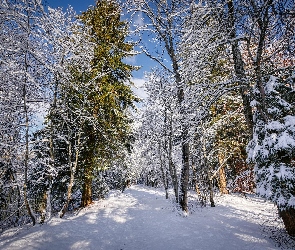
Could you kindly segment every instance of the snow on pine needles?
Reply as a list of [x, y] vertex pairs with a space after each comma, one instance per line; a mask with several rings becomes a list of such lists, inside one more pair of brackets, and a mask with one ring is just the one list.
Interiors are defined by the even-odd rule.
[[194, 206], [195, 194], [190, 193], [190, 204], [191, 212], [185, 217], [171, 200], [166, 200], [163, 190], [136, 185], [129, 188], [123, 193], [112, 191], [106, 199], [94, 202], [91, 206], [67, 215], [62, 219], [55, 217], [45, 224], [29, 228], [7, 230], [0, 235], [0, 249], [6, 250], [33, 249], [47, 250], [52, 249], [63, 249], [128, 250], [136, 250], [140, 249], [161, 250], [167, 249], [172, 250], [187, 249], [191, 250], [220, 249], [232, 250], [257, 249], [294, 249], [294, 241], [285, 234], [282, 223], [278, 218], [275, 205], [254, 196], [243, 197], [239, 195], [216, 196], [216, 208]]

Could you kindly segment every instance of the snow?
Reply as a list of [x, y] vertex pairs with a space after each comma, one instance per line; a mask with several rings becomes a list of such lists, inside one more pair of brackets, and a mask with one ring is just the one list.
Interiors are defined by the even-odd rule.
[[276, 210], [273, 204], [266, 202], [262, 199], [252, 196], [246, 198], [239, 195], [216, 196], [216, 208], [207, 207], [203, 208], [197, 205], [194, 193], [190, 193], [190, 212], [186, 217], [177, 209], [172, 199], [166, 200], [162, 189], [155, 189], [137, 185], [129, 188], [123, 193], [112, 191], [107, 199], [94, 202], [91, 206], [72, 214], [68, 214], [62, 219], [54, 217], [46, 224], [33, 227], [7, 230], [0, 237], [0, 249], [13, 250], [24, 249], [28, 250], [33, 249], [96, 249], [121, 250], [144, 249], [157, 250], [166, 249], [170, 250], [177, 249], [225, 249], [230, 250], [259, 249], [280, 249], [261, 226], [265, 222], [277, 219]]

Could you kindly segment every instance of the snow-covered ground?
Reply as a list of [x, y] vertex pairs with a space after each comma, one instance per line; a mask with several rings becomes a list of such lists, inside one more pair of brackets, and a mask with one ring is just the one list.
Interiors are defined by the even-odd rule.
[[[96, 202], [89, 207], [73, 214], [68, 214], [62, 219], [55, 217], [45, 224], [33, 227], [7, 230], [0, 237], [0, 249], [14, 250], [47, 249], [59, 250], [68, 249], [77, 249], [81, 250], [92, 249], [99, 250], [103, 249], [112, 250], [171, 250], [194, 249], [198, 250], [209, 249], [240, 250], [249, 249], [253, 250], [280, 249], [278, 243], [273, 239], [277, 232], [282, 231], [280, 222], [277, 218], [275, 206], [261, 199], [251, 197], [247, 199], [238, 195], [229, 195], [216, 197], [216, 208], [207, 207], [201, 208], [193, 200], [190, 204], [191, 213], [185, 217], [170, 200], [165, 200], [164, 193], [161, 189], [148, 188], [143, 186], [132, 186], [123, 193], [112, 191], [107, 199]], [[289, 241], [289, 249], [292, 249], [291, 245]], [[279, 238], [283, 234], [277, 234]]]

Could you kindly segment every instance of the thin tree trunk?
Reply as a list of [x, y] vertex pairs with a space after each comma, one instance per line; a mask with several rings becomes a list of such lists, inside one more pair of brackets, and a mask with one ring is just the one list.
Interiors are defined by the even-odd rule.
[[183, 165], [181, 173], [181, 177], [180, 194], [179, 202], [183, 211], [188, 212], [188, 192], [189, 174], [189, 144], [188, 142], [184, 142], [182, 145], [182, 155]]
[[160, 167], [162, 175], [162, 181], [164, 186], [165, 192], [166, 195], [165, 196], [167, 200], [169, 198], [168, 193], [168, 180], [166, 175], [166, 171], [164, 169], [164, 163], [162, 157], [161, 147], [162, 145], [160, 140], [159, 142], [159, 147], [158, 151], [160, 162]]
[[[29, 150], [29, 120], [28, 115], [27, 104], [26, 81], [25, 82], [23, 88], [24, 111], [25, 115], [25, 147], [24, 166], [24, 184], [23, 188], [24, 198], [25, 205], [29, 215], [33, 223], [34, 226], [36, 222], [36, 219], [33, 213], [28, 200], [27, 188], [28, 178], [28, 170]], [[26, 64], [26, 70], [27, 68], [27, 62], [25, 62]]]
[[223, 166], [224, 164], [224, 156], [220, 153], [219, 152], [218, 157], [220, 166], [222, 166], [219, 170], [219, 183], [218, 181], [220, 193], [224, 194], [228, 194], [227, 183], [225, 171], [225, 167]]
[[25, 59], [24, 63], [25, 67], [25, 78], [23, 86], [23, 105], [25, 117], [25, 145], [24, 166], [24, 184], [23, 189], [25, 206], [32, 221], [33, 225], [35, 225], [36, 221], [35, 215], [34, 215], [29, 203], [28, 198], [27, 190], [28, 176], [28, 170], [29, 150], [29, 118], [28, 114], [27, 97], [27, 86], [28, 82], [27, 75], [29, 67], [28, 60], [29, 37], [30, 25], [29, 13], [28, 12], [27, 21], [27, 27], [28, 29], [26, 45]]
[[209, 187], [210, 197], [210, 201], [211, 207], [215, 207], [214, 198], [213, 182], [213, 180], [210, 175], [209, 182]]
[[[188, 129], [188, 125], [183, 123], [182, 125], [183, 127], [182, 136], [181, 134], [182, 140], [182, 166], [180, 184], [180, 189], [179, 202], [183, 211], [188, 212], [188, 201], [187, 197], [189, 180], [189, 154]], [[181, 81], [181, 77], [179, 73], [179, 69], [178, 64], [173, 48], [173, 46], [170, 46], [171, 50], [172, 51], [168, 51], [169, 54], [171, 58], [173, 70], [178, 90], [178, 103], [179, 103], [181, 119], [184, 120], [184, 110], [183, 106], [184, 96], [184, 92]]]
[[19, 185], [16, 186], [18, 198], [17, 199], [17, 211], [16, 215], [17, 215], [16, 225], [19, 226], [20, 213], [21, 203], [21, 191]]
[[80, 139], [81, 135], [79, 132], [78, 136], [77, 145], [75, 153], [75, 161], [76, 162], [72, 163], [71, 158], [72, 149], [71, 142], [69, 142], [69, 163], [68, 163], [70, 167], [70, 180], [67, 191], [67, 198], [66, 202], [63, 207], [59, 215], [61, 219], [68, 210], [68, 207], [71, 200], [72, 194], [72, 189], [73, 187], [75, 174], [78, 163], [79, 155], [79, 151]]

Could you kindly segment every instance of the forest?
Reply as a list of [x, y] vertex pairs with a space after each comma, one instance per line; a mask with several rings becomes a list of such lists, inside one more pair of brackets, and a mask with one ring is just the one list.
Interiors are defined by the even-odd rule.
[[[102, 199], [112, 190], [123, 191], [131, 185], [140, 184], [165, 190], [166, 199], [172, 195], [177, 207], [185, 213], [190, 213], [188, 192], [196, 193], [200, 205], [215, 207], [214, 197], [216, 193], [227, 194], [237, 192], [246, 195], [254, 193], [274, 203], [289, 235], [295, 237], [295, 8], [295, 0], [98, 0], [84, 12], [77, 14], [72, 7], [65, 9], [48, 7], [40, 0], [0, 0], [0, 7], [0, 188], [0, 223], [1, 231], [28, 224], [42, 224], [55, 216], [62, 218], [65, 214], [90, 205], [93, 201]], [[144, 89], [148, 97], [141, 99], [134, 93], [133, 73], [141, 67], [127, 62], [139, 55], [143, 55], [157, 64], [146, 73]]]

